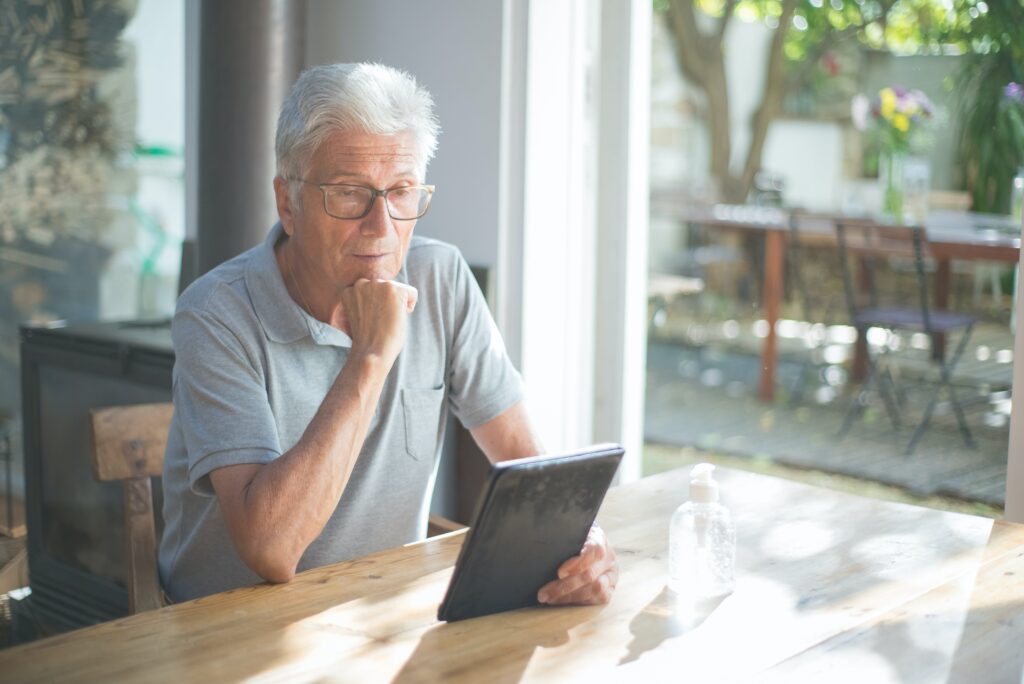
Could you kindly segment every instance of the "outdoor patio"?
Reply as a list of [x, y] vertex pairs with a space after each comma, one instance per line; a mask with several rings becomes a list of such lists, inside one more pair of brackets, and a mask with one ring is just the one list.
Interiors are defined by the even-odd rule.
[[787, 319], [779, 321], [780, 358], [777, 369], [775, 402], [767, 405], [756, 397], [761, 347], [765, 323], [755, 317], [725, 318], [709, 314], [699, 297], [679, 297], [653, 326], [648, 345], [645, 436], [648, 443], [693, 448], [712, 453], [829, 472], [896, 486], [917, 497], [940, 496], [1002, 507], [1005, 492], [1013, 337], [999, 310], [991, 310], [975, 330], [953, 379], [977, 447], [965, 447], [948, 402], [941, 400], [925, 434], [910, 457], [903, 452], [933, 391], [936, 372], [928, 360], [929, 348], [926, 338], [888, 338], [890, 365], [906, 393], [901, 430], [894, 430], [877, 395], [873, 395], [867, 410], [842, 439], [836, 436], [850, 402], [848, 369], [853, 352], [853, 330], [842, 325], [814, 328], [810, 323]]

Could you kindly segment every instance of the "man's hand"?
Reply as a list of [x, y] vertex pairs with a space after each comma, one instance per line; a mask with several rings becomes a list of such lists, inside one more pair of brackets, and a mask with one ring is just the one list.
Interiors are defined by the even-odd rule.
[[393, 362], [405, 344], [407, 315], [413, 311], [418, 297], [417, 290], [409, 285], [389, 280], [374, 280], [360, 279], [341, 292], [345, 321], [345, 332], [353, 339], [353, 353], [378, 355], [389, 363]]
[[594, 524], [580, 554], [565, 561], [558, 569], [559, 579], [551, 581], [538, 591], [538, 600], [542, 603], [555, 605], [562, 604], [601, 604], [609, 601], [617, 583], [618, 569], [615, 553], [602, 530]]

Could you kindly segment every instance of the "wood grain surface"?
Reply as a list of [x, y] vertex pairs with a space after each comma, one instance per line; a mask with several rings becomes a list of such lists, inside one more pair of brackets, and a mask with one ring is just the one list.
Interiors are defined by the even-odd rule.
[[943, 681], [1000, 682], [1021, 680], [1024, 621], [1019, 616], [1024, 594], [1024, 527], [983, 518], [872, 500], [758, 475], [720, 470], [724, 501], [734, 510], [738, 531], [737, 584], [733, 595], [697, 606], [677, 599], [666, 590], [668, 529], [671, 512], [686, 499], [686, 472], [674, 471], [611, 490], [599, 518], [617, 550], [622, 572], [612, 603], [601, 607], [534, 608], [450, 624], [437, 623], [436, 614], [464, 534], [458, 531], [417, 544], [302, 573], [288, 584], [245, 588], [157, 610], [0, 652], [0, 679], [19, 682], [210, 681], [464, 682], [575, 681]]
[[159, 403], [91, 409], [91, 420], [93, 439], [93, 467], [97, 479], [103, 481], [127, 480], [132, 478], [161, 476], [163, 461], [173, 409], [172, 403]]

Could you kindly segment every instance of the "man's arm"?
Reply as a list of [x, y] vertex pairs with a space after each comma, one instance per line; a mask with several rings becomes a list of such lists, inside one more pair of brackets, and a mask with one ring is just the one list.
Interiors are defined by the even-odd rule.
[[544, 452], [539, 439], [532, 427], [525, 409], [524, 402], [520, 401], [496, 417], [469, 431], [477, 444], [492, 463], [538, 455]]
[[[558, 578], [543, 586], [538, 593], [538, 600], [543, 603], [556, 604], [592, 604], [607, 603], [610, 599], [618, 579], [618, 568], [615, 554], [603, 531], [595, 523], [579, 555], [566, 560], [558, 569]], [[530, 422], [523, 402], [519, 402], [498, 416], [483, 424], [470, 430], [471, 435], [492, 463], [500, 461], [537, 455], [544, 452]]]
[[363, 443], [388, 370], [377, 357], [350, 357], [299, 442], [291, 449], [268, 464], [245, 464], [224, 467], [211, 471], [210, 479], [237, 550], [245, 563], [263, 579], [274, 582], [290, 581], [304, 551], [319, 534], [335, 509], [349, 479]]
[[344, 292], [345, 308], [353, 344], [349, 357], [303, 435], [293, 447], [270, 463], [227, 466], [211, 471], [210, 479], [232, 538], [242, 560], [263, 579], [275, 582], [290, 581], [305, 550], [320, 533], [337, 506], [362, 447], [385, 380], [405, 339], [406, 315], [415, 304], [416, 291], [389, 281], [361, 281]]

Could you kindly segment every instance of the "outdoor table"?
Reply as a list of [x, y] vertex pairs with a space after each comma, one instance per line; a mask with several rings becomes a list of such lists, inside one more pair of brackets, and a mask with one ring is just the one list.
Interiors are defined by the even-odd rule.
[[[765, 241], [762, 293], [762, 310], [767, 326], [762, 346], [758, 396], [765, 402], [773, 402], [778, 351], [776, 327], [782, 303], [785, 253], [790, 231], [789, 213], [781, 209], [740, 205], [717, 205], [704, 209], [680, 207], [670, 201], [664, 199], [651, 203], [682, 221], [724, 230], [763, 234]], [[949, 308], [952, 260], [980, 260], [1018, 264], [1021, 238], [1019, 225], [1012, 217], [956, 211], [936, 211], [929, 214], [924, 224], [931, 254], [936, 263], [934, 286], [934, 306], [939, 309]], [[800, 235], [818, 239], [834, 237], [832, 219], [842, 218], [841, 214], [828, 215], [820, 214], [800, 225]], [[935, 343], [941, 348], [943, 341], [939, 340]]]
[[278, 681], [401, 682], [731, 681], [1018, 682], [1024, 670], [1024, 525], [866, 498], [756, 474], [719, 469], [723, 500], [733, 511], [738, 531], [737, 580], [732, 595], [698, 605], [676, 600], [666, 589], [669, 522], [674, 509], [687, 498], [688, 471], [676, 470], [610, 490], [599, 517], [617, 551], [622, 574], [612, 601], [605, 606], [537, 607], [447, 624], [437, 623], [436, 613], [465, 533], [460, 532], [302, 573], [289, 583], [239, 589], [133, 616], [0, 652], [0, 680], [14, 682], [115, 682], [136, 680], [178, 682]]

